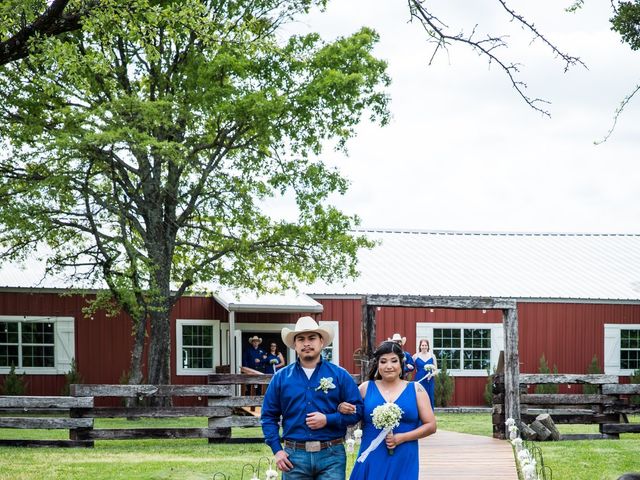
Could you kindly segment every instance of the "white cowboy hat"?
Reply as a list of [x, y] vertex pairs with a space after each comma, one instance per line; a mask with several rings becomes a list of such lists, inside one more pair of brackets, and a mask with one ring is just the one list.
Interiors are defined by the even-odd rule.
[[254, 335], [248, 339], [249, 343], [254, 342], [252, 341], [256, 340], [260, 343], [262, 343], [262, 338], [261, 338], [256, 335]]
[[333, 341], [334, 335], [334, 330], [330, 327], [320, 327], [316, 321], [311, 316], [305, 316], [298, 319], [294, 329], [292, 330], [286, 327], [282, 329], [281, 336], [285, 345], [290, 348], [294, 348], [294, 339], [297, 334], [315, 332], [319, 334], [323, 339], [325, 348]]
[[399, 333], [394, 333], [392, 337], [387, 339], [387, 341], [401, 342], [401, 345], [404, 345], [406, 342], [406, 337], [402, 337]]

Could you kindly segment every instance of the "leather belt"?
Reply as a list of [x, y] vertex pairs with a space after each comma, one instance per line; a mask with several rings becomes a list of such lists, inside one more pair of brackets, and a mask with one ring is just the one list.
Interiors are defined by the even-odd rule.
[[308, 452], [316, 452], [329, 447], [339, 445], [344, 442], [344, 438], [337, 438], [337, 439], [326, 441], [317, 441], [297, 442], [284, 439], [284, 446], [289, 448], [298, 449], [304, 450]]

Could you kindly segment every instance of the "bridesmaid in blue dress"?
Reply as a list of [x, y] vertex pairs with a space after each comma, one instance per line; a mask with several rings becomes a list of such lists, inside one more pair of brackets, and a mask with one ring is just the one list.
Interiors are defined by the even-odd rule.
[[264, 361], [264, 369], [265, 373], [271, 373], [275, 374], [278, 369], [283, 368], [285, 364], [283, 356], [279, 351], [277, 343], [271, 341], [268, 353], [263, 357]]
[[[359, 386], [360, 392], [364, 399], [363, 437], [359, 453], [349, 480], [418, 480], [419, 470], [418, 440], [436, 432], [436, 421], [424, 388], [418, 383], [408, 382], [403, 379], [404, 354], [401, 347], [396, 342], [383, 342], [374, 353], [374, 359], [368, 380]], [[393, 402], [404, 411], [399, 424], [376, 448], [368, 449], [374, 440], [382, 432], [373, 425], [371, 415], [374, 408], [388, 402]], [[342, 413], [350, 413], [353, 406], [347, 403], [341, 403], [337, 409]], [[363, 452], [371, 450], [364, 460], [361, 461]]]
[[[422, 339], [419, 343], [419, 348], [417, 353], [413, 357], [416, 367], [416, 375], [414, 381], [419, 382], [425, 387], [431, 403], [432, 411], [435, 407], [435, 375], [437, 372], [437, 360], [431, 351], [428, 340]], [[425, 367], [427, 365], [432, 365], [432, 374], [431, 378], [427, 378], [428, 374], [429, 373]]]

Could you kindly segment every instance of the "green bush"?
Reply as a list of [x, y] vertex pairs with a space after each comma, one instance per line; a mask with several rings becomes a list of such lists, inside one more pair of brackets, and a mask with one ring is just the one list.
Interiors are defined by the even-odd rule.
[[16, 365], [12, 364], [9, 374], [5, 378], [4, 384], [1, 390], [4, 395], [13, 395], [15, 396], [24, 395], [26, 390], [26, 385], [25, 374], [17, 375], [15, 371], [15, 366]]
[[[640, 369], [636, 369], [630, 377], [630, 383], [635, 384], [640, 384]], [[630, 403], [633, 404], [640, 405], [640, 395], [632, 395], [630, 398]]]
[[[557, 394], [559, 391], [559, 386], [556, 384], [538, 384], [535, 388], [535, 393], [540, 394]], [[543, 353], [540, 359], [539, 367], [538, 372], [542, 374], [549, 374], [550, 370], [546, 359], [544, 353]], [[555, 364], [553, 373], [557, 375], [558, 370]]]
[[63, 388], [62, 395], [66, 396], [70, 395], [70, 385], [83, 383], [83, 380], [79, 372], [77, 367], [77, 363], [73, 357], [71, 364], [71, 369], [65, 376], [65, 384]]
[[492, 406], [493, 402], [493, 379], [496, 372], [496, 368], [494, 365], [493, 372], [491, 372], [490, 368], [487, 368], [487, 382], [486, 382], [483, 396], [486, 405]]
[[448, 372], [447, 365], [447, 358], [445, 357], [441, 359], [441, 367], [435, 379], [435, 398], [436, 406], [441, 407], [445, 407], [449, 405], [453, 397], [455, 387], [454, 380]]
[[[597, 355], [594, 355], [587, 369], [587, 374], [598, 374], [602, 373], [599, 366]], [[598, 394], [598, 385], [586, 384], [583, 387], [583, 394]]]

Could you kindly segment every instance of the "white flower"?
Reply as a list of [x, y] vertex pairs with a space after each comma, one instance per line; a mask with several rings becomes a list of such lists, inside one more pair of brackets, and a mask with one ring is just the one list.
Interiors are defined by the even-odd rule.
[[355, 440], [356, 444], [360, 444], [363, 432], [362, 431], [360, 428], [358, 428], [353, 431], [353, 436]]
[[351, 438], [350, 438], [346, 440], [346, 449], [347, 453], [353, 453], [354, 451], [355, 440]]
[[266, 474], [265, 480], [276, 480], [278, 475], [277, 471], [274, 470], [270, 468], [265, 472]]
[[535, 464], [528, 464], [522, 467], [522, 472], [525, 479], [526, 480], [537, 480], [537, 474]]
[[515, 420], [512, 418], [508, 418], [505, 422], [505, 423], [507, 427], [511, 427], [511, 426], [516, 424]]
[[394, 403], [387, 402], [374, 408], [372, 415], [371, 413], [373, 426], [378, 429], [386, 429], [384, 428], [392, 429], [398, 427], [403, 413], [404, 413], [401, 408]]
[[529, 450], [525, 449], [520, 450], [517, 455], [519, 463], [524, 464], [529, 463], [531, 460], [531, 456]]
[[333, 382], [333, 378], [331, 377], [324, 377], [320, 379], [319, 386], [315, 389], [316, 391], [321, 390], [326, 394], [328, 393], [328, 390], [337, 388], [336, 387], [336, 386]]
[[278, 359], [271, 359], [270, 361], [270, 365], [271, 364], [273, 365], [278, 363]]
[[513, 439], [512, 438], [511, 442], [518, 452], [522, 449], [523, 440], [519, 437], [517, 437]]

